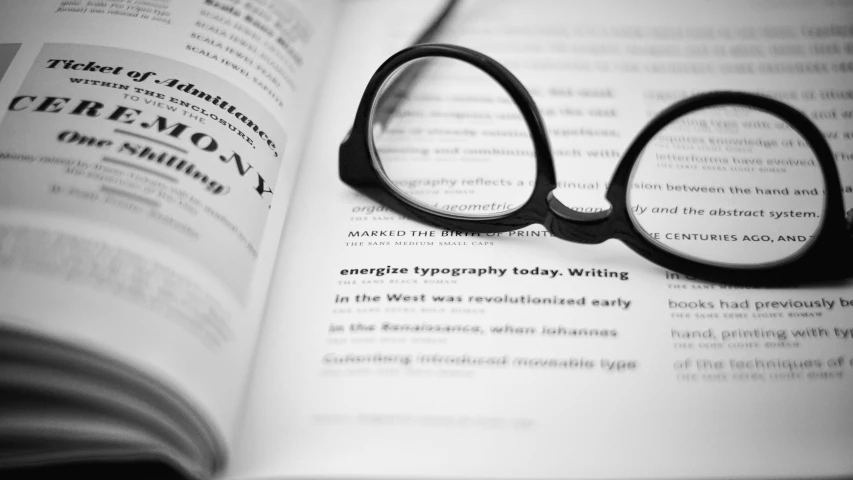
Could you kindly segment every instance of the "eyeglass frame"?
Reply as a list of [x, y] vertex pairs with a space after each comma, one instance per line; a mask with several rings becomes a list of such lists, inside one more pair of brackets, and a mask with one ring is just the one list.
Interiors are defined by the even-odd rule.
[[[509, 70], [493, 59], [472, 49], [450, 44], [420, 44], [403, 49], [386, 60], [368, 82], [357, 109], [354, 124], [339, 148], [339, 174], [342, 181], [374, 201], [403, 215], [443, 229], [481, 233], [506, 232], [541, 223], [554, 237], [577, 243], [596, 244], [615, 238], [641, 256], [662, 267], [688, 276], [719, 283], [761, 286], [780, 286], [838, 280], [853, 275], [853, 227], [845, 217], [841, 182], [831, 149], [822, 134], [812, 121], [793, 107], [768, 97], [738, 91], [714, 91], [691, 96], [674, 103], [653, 117], [632, 141], [618, 163], [605, 195], [611, 208], [595, 212], [580, 212], [567, 207], [555, 196], [556, 174], [549, 139], [538, 107], [524, 86]], [[793, 256], [779, 262], [753, 265], [722, 265], [698, 261], [668, 250], [665, 246], [652, 242], [631, 217], [628, 202], [628, 187], [636, 163], [647, 144], [659, 131], [678, 118], [694, 111], [715, 106], [739, 106], [755, 108], [783, 120], [804, 138], [817, 160], [824, 182], [824, 207], [819, 228], [808, 243]], [[415, 60], [430, 57], [445, 57], [465, 62], [484, 72], [501, 85], [519, 110], [529, 130], [535, 154], [536, 172], [533, 190], [523, 205], [511, 211], [489, 217], [475, 218], [427, 210], [394, 186], [385, 173], [373, 147], [372, 128], [374, 105], [390, 77], [400, 68]]]

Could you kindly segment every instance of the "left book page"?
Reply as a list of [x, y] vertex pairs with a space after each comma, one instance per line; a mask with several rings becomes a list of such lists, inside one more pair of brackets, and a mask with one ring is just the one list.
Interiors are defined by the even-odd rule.
[[[54, 339], [130, 366], [177, 392], [207, 427], [218, 467], [228, 449], [255, 343], [271, 268], [297, 167], [304, 131], [335, 18], [333, 2], [245, 0], [213, 1], [104, 1], [56, 0], [33, 2], [0, 1], [0, 333], [0, 338]], [[5, 388], [40, 382], [35, 374], [26, 378], [0, 363]], [[0, 414], [0, 433], [29, 428], [24, 417]]]

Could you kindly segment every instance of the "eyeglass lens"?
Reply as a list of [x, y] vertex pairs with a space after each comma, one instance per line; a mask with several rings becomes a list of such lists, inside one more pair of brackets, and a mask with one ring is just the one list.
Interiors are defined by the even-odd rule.
[[409, 202], [441, 214], [473, 218], [488, 218], [509, 212], [524, 204], [533, 190], [536, 171], [533, 146], [528, 128], [513, 100], [499, 84], [484, 72], [465, 62], [445, 57], [431, 57], [412, 61], [399, 68], [384, 85], [403, 84], [403, 88], [387, 88], [377, 96], [371, 117], [373, 153], [374, 160], [392, 186]]
[[647, 144], [635, 165], [628, 191], [628, 204], [632, 219], [641, 232], [658, 245], [675, 253], [706, 263], [726, 265], [753, 265], [778, 263], [795, 256], [807, 246], [821, 225], [821, 216], [824, 206], [824, 184], [818, 162], [805, 140], [787, 123], [763, 111], [737, 106], [724, 106], [693, 111], [668, 124]]

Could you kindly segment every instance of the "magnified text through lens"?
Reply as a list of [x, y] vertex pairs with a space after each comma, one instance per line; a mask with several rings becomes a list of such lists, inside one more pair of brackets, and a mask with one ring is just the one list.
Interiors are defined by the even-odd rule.
[[759, 110], [734, 106], [726, 106], [699, 110], [683, 116], [666, 126], [646, 146], [637, 162], [630, 182], [628, 199], [632, 220], [651, 241], [675, 253], [707, 263], [731, 266], [774, 264], [794, 258], [807, 246], [819, 229], [824, 208], [824, 181], [817, 159], [803, 138], [784, 121]]
[[536, 171], [534, 150], [528, 128], [516, 105], [499, 83], [477, 68], [463, 61], [440, 57], [432, 57], [412, 61], [398, 69], [389, 79], [375, 101], [371, 117], [373, 155], [375, 164], [398, 193], [409, 202], [441, 214], [474, 218], [489, 218], [517, 209], [527, 201], [533, 189]]

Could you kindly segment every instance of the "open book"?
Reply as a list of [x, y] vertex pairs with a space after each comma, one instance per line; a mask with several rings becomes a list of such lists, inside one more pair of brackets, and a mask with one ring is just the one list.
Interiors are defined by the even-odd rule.
[[[249, 0], [49, 0], [0, 4], [0, 467], [82, 461], [156, 458], [198, 478], [598, 478], [827, 477], [853, 474], [853, 282], [771, 290], [734, 288], [696, 281], [654, 266], [620, 244], [578, 245], [551, 238], [538, 226], [502, 235], [472, 235], [434, 229], [401, 217], [355, 193], [338, 180], [338, 150], [369, 77], [386, 57], [406, 45], [441, 6], [440, 2]], [[819, 124], [835, 152], [849, 209], [853, 196], [853, 2], [729, 1], [462, 2], [442, 40], [480, 50], [512, 69], [536, 99], [552, 137], [562, 200], [577, 209], [605, 208], [604, 188], [622, 151], [651, 115], [688, 94], [724, 89], [758, 92], [791, 103]], [[427, 185], [451, 202], [466, 202], [468, 178]], [[762, 175], [762, 165], [742, 165], [743, 176]]]

